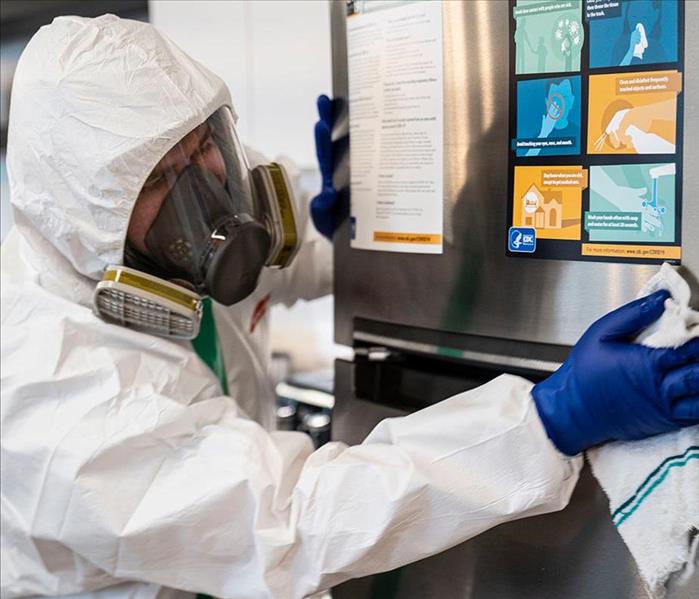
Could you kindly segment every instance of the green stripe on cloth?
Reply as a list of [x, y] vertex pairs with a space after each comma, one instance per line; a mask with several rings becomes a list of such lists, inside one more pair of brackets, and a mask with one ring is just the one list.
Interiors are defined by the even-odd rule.
[[636, 490], [633, 495], [615, 510], [612, 515], [614, 526], [618, 527], [636, 512], [636, 511], [644, 502], [651, 493], [663, 482], [674, 468], [681, 468], [687, 465], [691, 459], [699, 459], [699, 446], [690, 446], [684, 453], [669, 457], [664, 460], [651, 472]]
[[192, 341], [192, 345], [195, 351], [198, 355], [210, 368], [219, 380], [223, 394], [228, 395], [229, 393], [226, 371], [220, 341], [217, 332], [213, 312], [213, 301], [208, 297], [203, 299], [203, 309], [202, 318], [199, 335]]

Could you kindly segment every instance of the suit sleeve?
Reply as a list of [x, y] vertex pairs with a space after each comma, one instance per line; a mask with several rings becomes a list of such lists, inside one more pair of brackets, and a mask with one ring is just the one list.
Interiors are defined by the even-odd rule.
[[506, 374], [475, 390], [457, 396], [409, 416], [383, 421], [358, 447], [332, 443], [312, 453], [308, 439], [300, 433], [268, 433], [240, 413], [230, 397], [212, 397], [189, 405], [161, 393], [153, 395], [145, 379], [136, 381], [83, 414], [57, 447], [37, 508], [35, 534], [61, 543], [115, 577], [150, 582], [224, 598], [300, 598], [350, 578], [388, 570], [445, 550], [505, 521], [564, 508], [577, 480], [581, 458], [570, 459], [558, 452], [547, 438], [530, 397], [531, 383]]

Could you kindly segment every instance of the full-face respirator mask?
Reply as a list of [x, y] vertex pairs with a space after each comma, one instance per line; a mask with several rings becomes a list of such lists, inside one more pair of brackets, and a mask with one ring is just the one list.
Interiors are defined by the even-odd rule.
[[94, 302], [97, 313], [105, 320], [158, 335], [187, 339], [197, 337], [202, 311], [202, 298], [207, 295], [223, 305], [232, 305], [246, 298], [255, 288], [263, 268], [284, 268], [292, 262], [300, 244], [292, 189], [284, 168], [275, 162], [250, 169], [236, 132], [232, 113], [228, 107], [222, 107], [186, 136], [159, 162], [145, 182], [138, 200], [145, 214], [157, 212], [142, 240], [127, 243], [124, 255], [125, 266], [110, 266], [95, 290]]

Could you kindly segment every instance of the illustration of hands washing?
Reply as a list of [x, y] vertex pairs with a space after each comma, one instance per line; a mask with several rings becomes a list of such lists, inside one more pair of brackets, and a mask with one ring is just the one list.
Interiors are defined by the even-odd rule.
[[651, 197], [650, 201], [642, 201], [642, 220], [641, 224], [643, 232], [653, 232], [662, 235], [663, 231], [663, 216], [666, 212], [666, 206], [658, 206], [658, 181], [661, 177], [668, 176], [674, 176], [676, 173], [676, 167], [674, 163], [653, 167], [649, 172], [652, 184]]
[[647, 187], [635, 188], [619, 185], [601, 168], [596, 174], [595, 188], [609, 203], [613, 205], [621, 212], [641, 212], [641, 231], [645, 233], [651, 233], [657, 236], [662, 236], [664, 229], [663, 218], [667, 211], [666, 207], [658, 204], [658, 181], [662, 176], [674, 176], [676, 169], [674, 163], [661, 165], [650, 169], [649, 173], [651, 177], [652, 186], [650, 199], [646, 199], [648, 191]]

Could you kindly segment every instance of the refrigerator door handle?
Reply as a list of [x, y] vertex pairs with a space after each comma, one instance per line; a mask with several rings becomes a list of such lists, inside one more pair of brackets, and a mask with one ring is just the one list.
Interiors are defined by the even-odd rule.
[[540, 359], [489, 353], [476, 350], [459, 349], [434, 345], [417, 341], [385, 337], [371, 333], [355, 331], [354, 336], [355, 341], [388, 347], [411, 353], [424, 354], [431, 356], [454, 358], [471, 363], [493, 367], [502, 367], [503, 371], [513, 370], [534, 371], [544, 373], [553, 373], [561, 366], [561, 362], [542, 360]]

